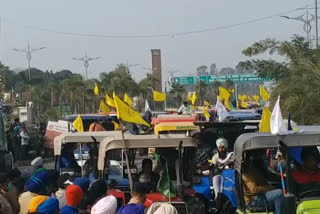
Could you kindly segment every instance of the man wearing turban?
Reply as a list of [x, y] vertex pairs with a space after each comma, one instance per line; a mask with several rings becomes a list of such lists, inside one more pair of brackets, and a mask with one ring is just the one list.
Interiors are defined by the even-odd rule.
[[222, 170], [230, 168], [229, 167], [230, 161], [234, 160], [233, 159], [233, 152], [229, 153], [228, 152], [228, 141], [224, 138], [220, 138], [216, 140], [216, 144], [218, 152], [213, 156], [211, 163], [215, 170], [214, 171], [215, 176], [213, 178], [213, 186], [215, 194], [215, 198], [217, 198], [219, 192], [220, 193], [221, 191], [221, 175]]
[[47, 193], [47, 184], [49, 175], [47, 171], [43, 171], [36, 174], [27, 180], [25, 186], [27, 191], [21, 194], [19, 198], [20, 210], [19, 214], [27, 214], [28, 212], [29, 206], [33, 198], [39, 195], [46, 195]]

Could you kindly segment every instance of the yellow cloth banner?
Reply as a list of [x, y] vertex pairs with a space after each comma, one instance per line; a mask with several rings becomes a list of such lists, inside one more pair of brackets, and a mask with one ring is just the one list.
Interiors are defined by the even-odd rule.
[[135, 111], [127, 105], [114, 93], [113, 94], [113, 98], [117, 109], [117, 113], [118, 119], [122, 119], [124, 121], [132, 123], [142, 124], [147, 126], [150, 127], [150, 125], [141, 117], [140, 113], [139, 113]]
[[109, 96], [106, 92], [106, 101], [107, 105], [111, 106], [112, 107], [116, 108], [114, 101], [110, 96], [109, 98]]
[[263, 100], [263, 101], [267, 102], [270, 98], [270, 96], [266, 89], [262, 86], [260, 86], [260, 95]]
[[263, 108], [262, 116], [260, 124], [259, 132], [271, 132], [270, 125], [270, 123], [272, 112], [266, 107]]
[[210, 107], [210, 105], [209, 101], [205, 100], [204, 103], [205, 108], [206, 107]]
[[125, 93], [124, 98], [124, 100], [129, 106], [130, 107], [132, 108], [133, 104], [133, 102], [131, 98], [129, 97], [127, 93]]
[[207, 108], [208, 107], [203, 107], [203, 113], [206, 118], [210, 118], [211, 115], [208, 113]]
[[187, 96], [187, 100], [191, 102], [192, 101], [192, 97], [190, 92], [188, 92]]
[[222, 87], [219, 87], [219, 95], [218, 97], [222, 103], [224, 100], [224, 105], [228, 110], [232, 110], [232, 108], [229, 101], [230, 97], [230, 93], [229, 92], [226, 88]]
[[78, 131], [76, 132], [84, 132], [83, 122], [82, 119], [81, 115], [77, 115], [79, 116], [75, 119], [77, 120], [74, 120], [73, 124], [74, 128]]
[[166, 94], [160, 92], [154, 91], [153, 92], [153, 97], [154, 101], [159, 102], [165, 101], [166, 99]]
[[102, 112], [107, 115], [111, 110], [110, 109], [105, 103], [102, 99], [100, 102], [99, 111]]
[[259, 104], [260, 97], [258, 95], [254, 95], [253, 98], [256, 104]]
[[196, 92], [194, 92], [192, 98], [192, 105], [195, 105], [196, 99], [197, 101], [197, 96]]
[[99, 88], [97, 84], [95, 84], [94, 91], [95, 95], [99, 95]]
[[114, 124], [114, 131], [118, 131], [119, 127], [120, 127], [119, 123], [118, 123], [114, 121], [111, 122]]

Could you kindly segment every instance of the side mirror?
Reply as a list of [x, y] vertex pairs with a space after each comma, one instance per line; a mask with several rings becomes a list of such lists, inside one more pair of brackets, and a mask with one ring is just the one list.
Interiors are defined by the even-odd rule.
[[296, 199], [295, 195], [291, 194], [292, 193], [287, 193], [284, 197], [284, 209], [286, 213], [296, 213]]

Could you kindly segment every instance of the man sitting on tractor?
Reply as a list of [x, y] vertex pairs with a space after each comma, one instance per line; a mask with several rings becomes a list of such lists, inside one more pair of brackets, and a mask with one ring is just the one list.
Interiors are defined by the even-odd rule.
[[227, 148], [228, 150], [228, 141], [224, 138], [220, 138], [216, 140], [216, 145], [218, 149], [218, 152], [214, 155], [212, 159], [211, 164], [214, 168], [214, 172], [215, 176], [213, 178], [213, 186], [215, 194], [215, 198], [217, 198], [219, 192], [221, 192], [221, 181], [222, 181], [220, 173], [225, 169], [229, 169], [231, 167], [230, 165], [233, 161], [233, 152], [229, 153], [228, 154]]
[[259, 155], [261, 154], [254, 152], [256, 153], [247, 153], [246, 159], [243, 166], [243, 172], [242, 176], [243, 184], [243, 188], [246, 206], [251, 207], [265, 207], [265, 197], [268, 203], [267, 205], [271, 210], [276, 211], [277, 214], [283, 214], [284, 212], [283, 207], [284, 209], [284, 200], [283, 193], [281, 189], [274, 189], [270, 184], [269, 186], [268, 181], [272, 180], [271, 176], [267, 172], [267, 170], [264, 164], [264, 160]]
[[151, 185], [151, 189], [152, 191], [156, 190], [157, 184], [159, 180], [160, 176], [156, 173], [152, 171], [152, 169], [153, 163], [151, 159], [144, 159], [142, 162], [142, 170], [139, 174], [138, 176], [141, 183], [150, 183]]
[[316, 148], [308, 147], [307, 148], [303, 148], [301, 154], [301, 159], [303, 162], [302, 166], [298, 169], [292, 172], [292, 175], [294, 179], [298, 184], [313, 183], [320, 182], [320, 170], [318, 166], [319, 161], [317, 157], [319, 156], [318, 151]]

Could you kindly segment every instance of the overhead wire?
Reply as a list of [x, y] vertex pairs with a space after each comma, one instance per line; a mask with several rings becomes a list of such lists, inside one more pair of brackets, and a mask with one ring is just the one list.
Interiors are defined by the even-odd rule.
[[62, 31], [53, 30], [48, 28], [41, 27], [30, 25], [26, 25], [15, 22], [6, 18], [2, 18], [2, 22], [3, 21], [17, 25], [22, 26], [22, 27], [27, 29], [50, 33], [52, 33], [62, 35], [75, 36], [84, 37], [107, 38], [152, 38], [171, 37], [171, 38], [175, 37], [195, 34], [199, 34], [209, 32], [231, 28], [243, 25], [247, 25], [253, 23], [258, 22], [276, 17], [278, 17], [284, 15], [301, 10], [301, 8], [295, 8], [297, 9], [289, 10], [284, 12], [271, 15], [259, 18], [233, 24], [218, 27], [208, 28], [205, 29], [188, 31], [172, 33], [156, 34], [134, 35], [112, 35], [94, 34], [78, 33]]

